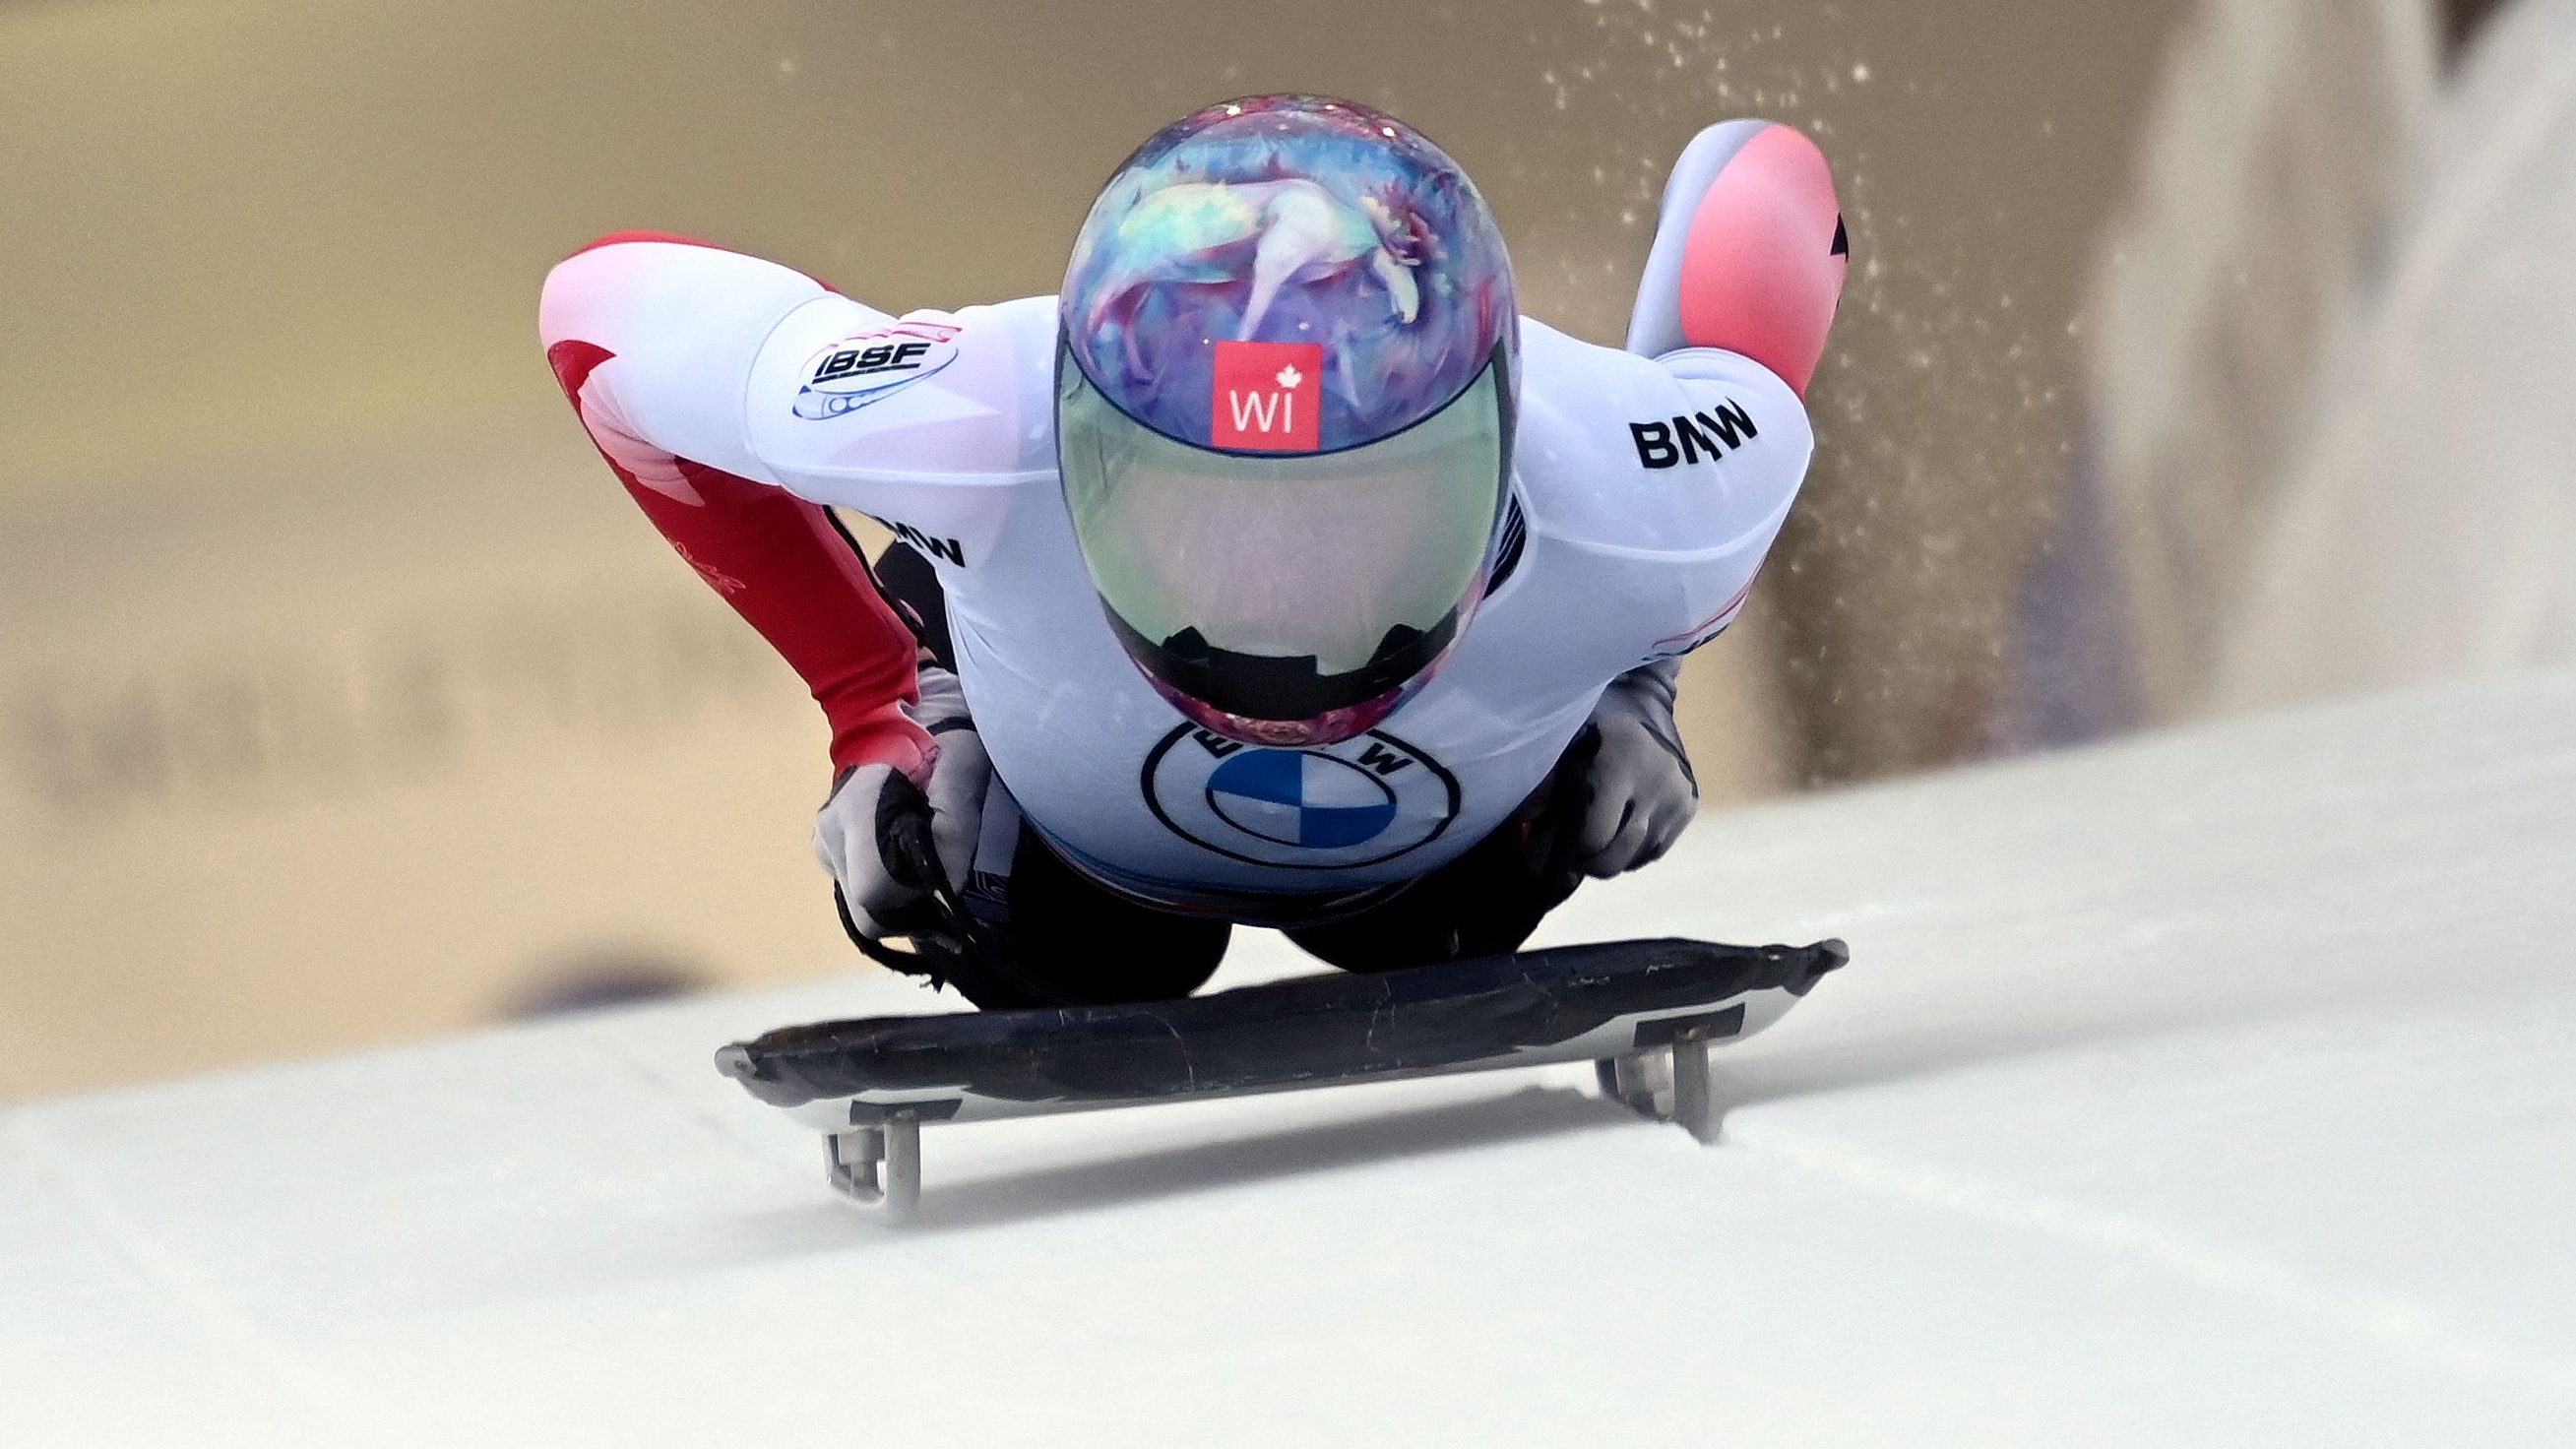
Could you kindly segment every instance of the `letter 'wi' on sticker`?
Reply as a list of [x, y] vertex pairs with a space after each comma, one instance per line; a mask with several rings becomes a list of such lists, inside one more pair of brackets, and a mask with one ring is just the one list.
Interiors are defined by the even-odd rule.
[[1239, 451], [1313, 452], [1319, 448], [1320, 380], [1323, 368], [1323, 348], [1317, 343], [1216, 342], [1211, 404], [1211, 445]]

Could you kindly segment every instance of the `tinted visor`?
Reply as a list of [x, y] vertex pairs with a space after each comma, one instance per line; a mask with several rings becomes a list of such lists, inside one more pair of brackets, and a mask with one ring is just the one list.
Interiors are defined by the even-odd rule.
[[1137, 662], [1169, 688], [1229, 714], [1257, 720], [1302, 720], [1370, 701], [1406, 685], [1442, 657], [1479, 592], [1506, 495], [1510, 430], [1507, 358], [1499, 347], [1484, 372], [1442, 409], [1399, 433], [1357, 447], [1319, 454], [1236, 453], [1192, 446], [1152, 431], [1099, 395], [1070, 356], [1058, 362], [1059, 465], [1078, 542], [1112, 624]]

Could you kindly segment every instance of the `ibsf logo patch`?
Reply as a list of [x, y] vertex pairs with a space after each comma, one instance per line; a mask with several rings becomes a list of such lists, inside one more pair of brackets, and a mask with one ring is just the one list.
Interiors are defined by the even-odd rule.
[[1220, 448], [1240, 451], [1313, 452], [1320, 446], [1320, 396], [1323, 350], [1319, 344], [1218, 341], [1215, 346], [1211, 404], [1211, 445]]
[[807, 375], [792, 406], [795, 416], [815, 421], [837, 417], [875, 403], [946, 368], [958, 356], [955, 340], [961, 329], [944, 324], [908, 320], [848, 336], [817, 351], [807, 362]]
[[1181, 726], [1156, 744], [1143, 769], [1144, 794], [1157, 819], [1178, 835], [1229, 858], [1264, 865], [1321, 871], [1383, 863], [1439, 838], [1459, 812], [1459, 791], [1455, 778], [1435, 760], [1396, 737], [1377, 730], [1339, 744], [1299, 750], [1262, 749], [1192, 726]]

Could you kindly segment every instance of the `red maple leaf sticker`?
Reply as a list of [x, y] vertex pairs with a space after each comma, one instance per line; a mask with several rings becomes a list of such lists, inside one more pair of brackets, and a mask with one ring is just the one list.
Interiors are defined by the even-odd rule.
[[1312, 452], [1319, 448], [1320, 386], [1323, 358], [1319, 343], [1216, 342], [1211, 402], [1211, 445], [1239, 451]]

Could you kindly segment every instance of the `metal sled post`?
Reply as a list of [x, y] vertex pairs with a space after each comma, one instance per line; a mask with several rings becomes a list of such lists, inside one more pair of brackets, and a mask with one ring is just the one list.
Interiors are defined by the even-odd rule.
[[918, 1116], [907, 1111], [890, 1114], [881, 1125], [861, 1126], [826, 1136], [827, 1179], [836, 1191], [883, 1221], [896, 1224], [910, 1219], [918, 1204], [921, 1178]]
[[1693, 1027], [1682, 1034], [1672, 1045], [1673, 1120], [1701, 1143], [1713, 1142], [1717, 1138], [1719, 1122], [1712, 1089], [1711, 1062], [1712, 1033], [1705, 1027]]
[[1596, 1061], [1596, 1073], [1602, 1093], [1650, 1120], [1674, 1122], [1704, 1144], [1718, 1139], [1722, 1115], [1714, 1094], [1711, 1055], [1719, 1036], [1710, 1026], [1696, 1025], [1681, 1030], [1667, 1047]]

